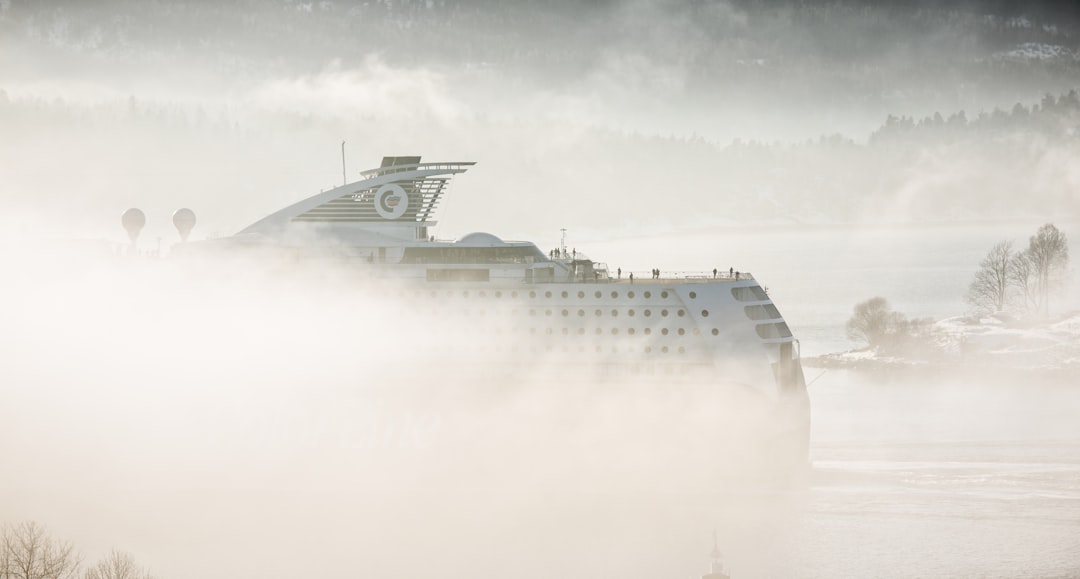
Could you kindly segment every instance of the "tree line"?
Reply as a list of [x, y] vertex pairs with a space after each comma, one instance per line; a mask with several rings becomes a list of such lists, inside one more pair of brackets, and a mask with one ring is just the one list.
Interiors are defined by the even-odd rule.
[[1018, 251], [1010, 240], [1001, 241], [994, 245], [982, 261], [969, 287], [966, 299], [979, 313], [995, 313], [1009, 311], [1020, 314], [1048, 316], [1051, 295], [1064, 284], [1069, 258], [1069, 248], [1066, 236], [1050, 222], [1040, 227], [1035, 235], [1031, 236], [1027, 247]]
[[153, 579], [153, 575], [147, 570], [139, 566], [131, 555], [115, 549], [95, 564], [84, 568], [79, 554], [71, 543], [53, 538], [42, 525], [31, 521], [0, 526], [0, 579]]

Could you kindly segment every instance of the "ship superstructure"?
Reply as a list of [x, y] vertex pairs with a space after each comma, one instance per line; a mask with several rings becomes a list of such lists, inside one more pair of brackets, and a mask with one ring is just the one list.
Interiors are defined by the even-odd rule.
[[[541, 353], [560, 363], [585, 365], [608, 377], [652, 379], [691, 375], [733, 388], [746, 390], [789, 410], [804, 451], [809, 417], [805, 383], [799, 359], [798, 342], [763, 286], [751, 274], [715, 271], [695, 276], [634, 278], [564, 247], [544, 252], [531, 242], [505, 241], [490, 233], [472, 233], [452, 242], [432, 237], [435, 211], [446, 192], [450, 178], [471, 168], [472, 162], [422, 163], [419, 157], [386, 157], [379, 168], [363, 172], [364, 179], [315, 195], [265, 217], [234, 236], [212, 241], [216, 247], [271, 249], [277, 254], [301, 262], [325, 260], [351, 267], [377, 282], [392, 282], [393, 289], [434, 319], [464, 322], [498, 319], [499, 324], [477, 324], [477, 330], [501, 333], [488, 344], [504, 353], [526, 356]], [[469, 344], [449, 344], [467, 349]]]

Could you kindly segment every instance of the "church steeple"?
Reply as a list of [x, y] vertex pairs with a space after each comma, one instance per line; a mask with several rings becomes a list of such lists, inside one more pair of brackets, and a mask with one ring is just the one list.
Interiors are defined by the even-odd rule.
[[709, 573], [702, 576], [702, 579], [730, 579], [730, 575], [725, 572], [722, 559], [722, 554], [719, 548], [718, 543], [717, 534], [714, 529], [714, 544], [711, 553], [712, 560]]

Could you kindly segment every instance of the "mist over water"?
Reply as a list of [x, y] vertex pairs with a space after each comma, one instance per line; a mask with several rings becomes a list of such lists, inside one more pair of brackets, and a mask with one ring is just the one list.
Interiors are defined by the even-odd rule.
[[[1039, 225], [1052, 220], [1071, 240], [1080, 239], [1079, 109], [1067, 93], [1078, 87], [1076, 18], [1063, 7], [982, 3], [900, 8], [869, 2], [822, 7], [709, 1], [686, 6], [656, 2], [506, 4], [489, 2], [254, 2], [218, 7], [181, 4], [0, 1], [0, 339], [0, 523], [36, 520], [94, 561], [113, 547], [131, 552], [158, 577], [413, 577], [434, 573], [456, 577], [694, 577], [706, 571], [714, 531], [732, 577], [1068, 577], [1080, 574], [1080, 435], [1076, 381], [1015, 372], [870, 373], [806, 368], [812, 407], [811, 470], [789, 486], [748, 432], [762, 423], [745, 399], [718, 399], [711, 377], [601, 379], [605, 369], [565, 365], [563, 353], [514, 348], [514, 318], [461, 302], [470, 317], [435, 311], [426, 290], [371, 283], [362, 273], [318, 265], [180, 260], [170, 214], [183, 205], [198, 214], [194, 241], [233, 234], [266, 214], [342, 182], [341, 140], [349, 182], [386, 155], [421, 154], [425, 161], [479, 161], [450, 187], [432, 233], [446, 240], [479, 230], [553, 249], [567, 227], [567, 246], [627, 273], [699, 274], [731, 268], [760, 278], [809, 357], [854, 348], [843, 329], [855, 303], [880, 294], [907, 316], [943, 318], [967, 313], [963, 295], [985, 251], [1005, 238], [1022, 246]], [[127, 257], [119, 213], [133, 205], [147, 212], [137, 257]], [[1080, 283], [1055, 296], [1055, 312], [1080, 309]]]

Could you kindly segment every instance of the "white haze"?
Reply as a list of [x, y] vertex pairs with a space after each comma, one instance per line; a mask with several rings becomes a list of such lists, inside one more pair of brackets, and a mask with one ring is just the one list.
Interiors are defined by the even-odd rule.
[[[1016, 492], [966, 504], [957, 497], [993, 468], [939, 481], [931, 474], [880, 475], [921, 462], [1058, 463], [1066, 474], [1076, 465], [1075, 391], [1021, 379], [949, 376], [904, 392], [905, 383], [862, 384], [857, 376], [812, 385], [816, 468], [806, 488], [779, 492], [747, 475], [769, 478], [759, 454], [721, 444], [741, 423], [717, 423], [699, 388], [618, 388], [566, 373], [546, 352], [510, 380], [488, 369], [502, 344], [498, 319], [460, 329], [428, 316], [411, 292], [373, 290], [340, 270], [269, 271], [247, 264], [177, 264], [175, 260], [120, 259], [122, 210], [139, 206], [149, 217], [139, 248], [167, 255], [178, 239], [168, 217], [182, 205], [198, 214], [195, 239], [231, 234], [276, 209], [341, 182], [340, 143], [345, 140], [349, 181], [387, 155], [423, 155], [425, 161], [479, 161], [454, 182], [438, 216], [437, 236], [450, 240], [477, 229], [554, 248], [565, 226], [570, 246], [623, 270], [682, 272], [735, 268], [759, 275], [810, 355], [850, 347], [842, 328], [854, 302], [883, 294], [908, 315], [944, 317], [963, 313], [962, 294], [982, 254], [1002, 238], [1023, 245], [1041, 222], [1055, 221], [1075, 245], [1080, 236], [1080, 159], [1075, 139], [1058, 142], [1020, 132], [978, 136], [971, 151], [920, 136], [917, 150], [866, 145], [887, 116], [1004, 110], [1080, 87], [1075, 61], [1015, 63], [985, 35], [983, 9], [927, 10], [922, 20], [872, 4], [848, 11], [706, 1], [695, 15], [667, 2], [554, 3], [538, 9], [471, 4], [439, 25], [446, 3], [367, 3], [392, 15], [362, 13], [363, 3], [249, 2], [240, 9], [118, 2], [89, 5], [0, 1], [0, 254], [6, 271], [0, 295], [0, 521], [37, 520], [95, 560], [113, 547], [131, 552], [160, 577], [413, 577], [430, 574], [469, 577], [685, 577], [703, 573], [714, 530], [736, 577], [847, 577], [924, 575], [1069, 576], [1080, 572], [1074, 487], [1034, 509], [1026, 502], [1054, 493], [1022, 476], [1005, 480]], [[1062, 294], [1056, 311], [1080, 308], [1078, 283]], [[1024, 561], [1018, 550], [1050, 544], [1042, 560]], [[220, 10], [221, 29], [210, 27], [203, 11]], [[378, 31], [384, 47], [354, 42]], [[1046, 440], [1063, 451], [1046, 460]], [[913, 502], [932, 513], [911, 518]]]

